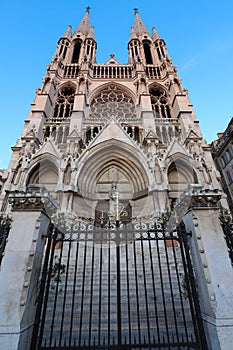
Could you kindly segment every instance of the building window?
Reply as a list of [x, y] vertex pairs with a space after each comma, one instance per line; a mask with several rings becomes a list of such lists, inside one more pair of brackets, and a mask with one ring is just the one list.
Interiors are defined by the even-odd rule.
[[228, 171], [227, 169], [226, 174], [230, 185], [233, 181], [232, 176], [232, 175], [229, 169]]
[[92, 136], [91, 133], [91, 128], [89, 128], [91, 127], [87, 128], [86, 135], [86, 142], [87, 144], [90, 140], [91, 141]]
[[67, 87], [65, 88], [59, 92], [58, 97], [55, 104], [54, 113], [53, 118], [60, 119], [65, 119], [71, 116], [72, 110], [73, 110], [74, 98], [75, 91], [73, 88]]
[[113, 116], [117, 118], [132, 118], [136, 117], [135, 105], [132, 98], [123, 91], [117, 87], [112, 85], [103, 90], [93, 98], [91, 102], [90, 109], [90, 117], [93, 118], [104, 119]]
[[145, 56], [146, 62], [146, 64], [153, 64], [153, 62], [151, 52], [150, 45], [147, 43], [145, 43], [143, 44]]
[[152, 108], [155, 114], [155, 118], [171, 118], [170, 106], [168, 100], [166, 92], [162, 90], [155, 87], [154, 87], [150, 89], [150, 93]]
[[226, 164], [225, 161], [224, 156], [222, 156], [221, 159], [222, 168], [224, 168]]
[[223, 153], [222, 158], [225, 166], [226, 165], [227, 165], [231, 159], [229, 153], [228, 149], [227, 151], [224, 152], [226, 153]]
[[231, 144], [230, 144], [228, 149], [229, 151], [229, 153], [232, 160], [233, 157], [233, 145]]
[[71, 63], [78, 63], [80, 54], [81, 47], [81, 43], [80, 42], [76, 42], [74, 46], [72, 59]]

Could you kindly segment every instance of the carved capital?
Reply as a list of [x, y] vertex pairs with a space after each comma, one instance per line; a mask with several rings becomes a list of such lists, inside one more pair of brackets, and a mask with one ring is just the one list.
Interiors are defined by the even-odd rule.
[[170, 227], [173, 227], [180, 223], [186, 213], [191, 209], [220, 209], [220, 200], [222, 196], [221, 191], [217, 190], [219, 189], [214, 190], [206, 189], [204, 191], [202, 185], [198, 184], [192, 184], [187, 188], [176, 202], [174, 209], [172, 212], [168, 223]]
[[201, 192], [205, 192], [199, 195], [193, 195], [191, 198], [190, 208], [213, 208], [220, 208], [220, 204], [221, 194], [219, 190], [214, 191], [208, 190], [204, 191]]
[[59, 206], [58, 204], [46, 189], [43, 185], [28, 185], [28, 191], [13, 191], [9, 193], [9, 202], [12, 206], [12, 211], [39, 211], [43, 210], [45, 212], [50, 216], [58, 210]]

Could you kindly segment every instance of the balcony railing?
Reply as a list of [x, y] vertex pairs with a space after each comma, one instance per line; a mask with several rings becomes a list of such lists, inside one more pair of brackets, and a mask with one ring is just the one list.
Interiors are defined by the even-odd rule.
[[97, 78], [112, 79], [110, 78], [117, 79], [128, 79], [133, 77], [132, 68], [132, 66], [128, 65], [109, 66], [103, 65], [93, 65], [93, 78]]
[[[93, 78], [106, 79], [129, 79], [133, 78], [136, 74], [136, 72], [133, 65], [113, 65], [97, 64], [93, 64], [90, 70], [90, 74]], [[146, 72], [146, 76], [150, 79], [163, 79], [166, 74], [166, 64], [163, 63], [161, 66], [147, 65], [145, 68]], [[65, 78], [71, 78], [75, 79], [79, 75], [80, 69], [80, 65], [76, 64], [71, 64], [65, 65], [61, 64], [60, 69], [61, 67], [61, 75]]]

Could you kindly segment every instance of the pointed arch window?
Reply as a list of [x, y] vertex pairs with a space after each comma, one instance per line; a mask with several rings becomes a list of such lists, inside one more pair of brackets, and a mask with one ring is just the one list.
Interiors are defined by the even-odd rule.
[[64, 59], [66, 55], [68, 46], [69, 46], [69, 43], [67, 41], [63, 40], [62, 40], [60, 44], [59, 56], [63, 58]]
[[78, 40], [74, 45], [72, 58], [71, 63], [78, 63], [81, 49], [81, 44]]
[[146, 62], [146, 64], [153, 64], [152, 56], [151, 51], [151, 50], [150, 46], [148, 42], [144, 42], [143, 45], [144, 51]]
[[171, 113], [170, 106], [166, 92], [162, 90], [155, 87], [149, 90], [151, 99], [152, 108], [155, 114], [155, 118], [171, 118]]
[[156, 47], [157, 53], [160, 60], [161, 62], [165, 57], [164, 46], [164, 42], [162, 41], [157, 41], [155, 45]]
[[86, 133], [86, 142], [88, 143], [90, 141], [92, 137], [91, 133], [91, 129], [92, 128], [88, 127]]
[[59, 57], [61, 55], [64, 47], [64, 40], [62, 40], [61, 43], [59, 53]]
[[53, 118], [58, 119], [65, 119], [70, 117], [73, 109], [74, 99], [75, 90], [74, 89], [70, 87], [66, 87], [59, 92], [58, 97], [56, 101], [54, 111]]

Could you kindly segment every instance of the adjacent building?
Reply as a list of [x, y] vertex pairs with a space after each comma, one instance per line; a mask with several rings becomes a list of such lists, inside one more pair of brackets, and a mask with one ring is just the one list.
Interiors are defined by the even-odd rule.
[[212, 155], [216, 166], [220, 173], [221, 177], [221, 183], [223, 190], [226, 194], [229, 207], [232, 215], [233, 215], [233, 117], [229, 123], [226, 129], [223, 133], [218, 133], [218, 139], [212, 142]]

